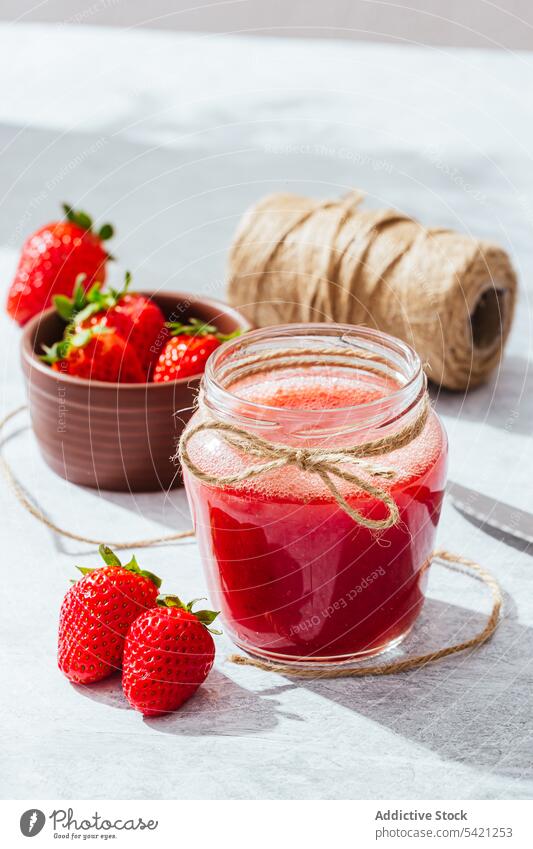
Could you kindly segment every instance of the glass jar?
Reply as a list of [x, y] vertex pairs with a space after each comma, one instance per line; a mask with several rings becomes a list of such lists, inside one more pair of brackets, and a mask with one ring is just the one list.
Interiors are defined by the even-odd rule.
[[[204, 375], [199, 408], [185, 430], [188, 465], [184, 463], [184, 479], [213, 605], [221, 611], [226, 630], [237, 645], [254, 656], [290, 663], [344, 663], [380, 653], [401, 643], [421, 611], [446, 479], [447, 438], [436, 413], [427, 407], [426, 379], [419, 357], [408, 345], [379, 331], [346, 325], [302, 324], [264, 328], [223, 344], [210, 358]], [[266, 470], [256, 471], [272, 458], [243, 444], [235, 435], [245, 432], [266, 442], [268, 446], [280, 446], [317, 451], [334, 464], [334, 473], [325, 476], [334, 483], [339, 499], [322, 474], [293, 457], [279, 460]], [[415, 438], [383, 455], [346, 462], [342, 451], [403, 433], [418, 422], [420, 428]], [[386, 524], [392, 513], [384, 498], [375, 495], [372, 486], [392, 497], [398, 515], [388, 528], [366, 526]], [[363, 517], [363, 524], [346, 510], [343, 503]], [[197, 430], [198, 425], [208, 422], [223, 426]]]

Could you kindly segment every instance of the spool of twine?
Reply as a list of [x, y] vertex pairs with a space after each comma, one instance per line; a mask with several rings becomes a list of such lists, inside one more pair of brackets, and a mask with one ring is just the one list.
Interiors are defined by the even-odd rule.
[[483, 382], [498, 363], [512, 323], [517, 282], [508, 254], [497, 245], [441, 228], [428, 228], [396, 210], [361, 209], [362, 193], [356, 191], [341, 199], [321, 201], [290, 194], [274, 194], [264, 198], [246, 212], [234, 238], [229, 257], [228, 300], [256, 327], [296, 322], [332, 322], [369, 325], [398, 337], [412, 346], [425, 363], [431, 380], [445, 387], [460, 390]]

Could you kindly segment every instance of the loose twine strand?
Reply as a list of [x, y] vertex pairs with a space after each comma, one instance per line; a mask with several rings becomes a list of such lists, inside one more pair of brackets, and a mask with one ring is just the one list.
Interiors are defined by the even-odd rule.
[[[254, 667], [262, 670], [299, 678], [316, 679], [324, 678], [333, 679], [348, 677], [378, 676], [407, 671], [424, 666], [454, 654], [482, 645], [492, 636], [500, 621], [503, 600], [499, 584], [491, 574], [474, 561], [445, 550], [440, 550], [433, 553], [430, 559], [440, 561], [446, 564], [460, 565], [470, 570], [470, 574], [488, 586], [492, 595], [492, 608], [484, 628], [470, 639], [432, 652], [411, 657], [385, 664], [347, 668], [343, 666], [328, 668], [300, 668], [279, 663], [262, 661], [258, 659], [235, 654], [229, 655], [228, 660], [237, 665]], [[93, 545], [99, 545], [103, 540], [83, 536], [63, 528], [51, 521], [37, 508], [31, 503], [18, 483], [2, 451], [3, 440], [0, 444], [0, 466], [9, 487], [23, 508], [42, 524], [60, 536]], [[163, 543], [194, 537], [194, 530], [190, 529], [175, 534], [127, 542], [112, 542], [107, 544], [116, 549], [135, 548], [144, 548]], [[0, 420], [0, 436], [9, 421], [27, 409], [27, 405], [22, 405], [10, 412]]]
[[[61, 536], [70, 539], [80, 542], [98, 546], [103, 542], [102, 538], [98, 539], [78, 534], [59, 526], [52, 521], [38, 508], [29, 500], [23, 489], [15, 477], [10, 466], [3, 453], [3, 440], [0, 446], [0, 467], [10, 489], [23, 508], [42, 524]], [[127, 541], [110, 541], [106, 543], [109, 547], [119, 550], [133, 548], [144, 548], [188, 538], [194, 537], [194, 530], [190, 529], [173, 534], [139, 540]], [[0, 421], [0, 436], [9, 421], [13, 419], [22, 412], [28, 409], [27, 405], [21, 405], [4, 416]]]

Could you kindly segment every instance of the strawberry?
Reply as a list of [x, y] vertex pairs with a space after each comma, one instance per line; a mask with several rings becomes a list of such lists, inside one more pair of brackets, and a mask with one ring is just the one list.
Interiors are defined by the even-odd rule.
[[145, 373], [134, 350], [117, 334], [109, 328], [97, 325], [77, 332], [74, 328], [68, 328], [64, 339], [50, 347], [44, 346], [45, 354], [41, 358], [50, 364], [55, 371], [84, 379], [118, 383], [143, 383], [146, 379]]
[[219, 333], [216, 327], [206, 324], [195, 318], [191, 318], [188, 324], [170, 323], [166, 325], [172, 334], [160, 355], [155, 366], [152, 378], [153, 382], [167, 382], [190, 377], [203, 373], [208, 358], [221, 343], [238, 335], [239, 331], [226, 335]]
[[193, 612], [192, 608], [198, 598], [186, 605], [176, 596], [171, 595], [159, 598], [158, 606], [144, 612], [131, 625], [126, 638], [123, 661], [123, 690], [130, 704], [146, 716], [155, 716], [178, 709], [198, 688], [206, 678], [213, 664], [215, 652], [214, 642], [208, 628], [218, 614], [212, 611], [204, 610]]
[[61, 606], [58, 643], [58, 667], [70, 681], [80, 684], [87, 684], [103, 679], [121, 668], [125, 637], [129, 627], [136, 618], [155, 605], [161, 581], [158, 577], [147, 571], [141, 570], [134, 557], [125, 566], [108, 547], [101, 545], [99, 550], [106, 566], [93, 569], [78, 567], [83, 576], [68, 590]]
[[104, 292], [100, 283], [94, 284], [88, 291], [84, 292], [85, 281], [78, 277], [71, 299], [61, 295], [54, 297], [54, 303], [59, 314], [66, 320], [83, 329], [97, 325], [111, 328], [128, 343], [136, 353], [147, 378], [159, 352], [158, 340], [165, 326], [165, 317], [155, 302], [145, 296], [128, 292], [131, 279], [130, 273], [126, 272], [124, 287], [120, 290], [110, 289]]
[[48, 307], [54, 294], [66, 294], [72, 291], [73, 282], [80, 273], [85, 273], [87, 286], [97, 279], [105, 280], [106, 262], [110, 257], [102, 243], [113, 235], [113, 227], [106, 223], [95, 233], [92, 228], [92, 220], [86, 213], [73, 210], [69, 205], [64, 205], [66, 219], [45, 225], [27, 239], [23, 246], [18, 266], [8, 294], [7, 313], [21, 325]]

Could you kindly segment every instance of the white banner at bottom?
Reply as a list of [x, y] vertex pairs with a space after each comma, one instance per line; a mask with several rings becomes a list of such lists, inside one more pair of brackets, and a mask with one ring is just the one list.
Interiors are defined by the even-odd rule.
[[155, 847], [220, 846], [235, 849], [302, 849], [321, 849], [336, 844], [346, 849], [366, 849], [371, 846], [382, 847], [475, 847], [532, 847], [532, 828], [533, 802], [527, 800], [453, 801], [333, 801], [219, 800], [215, 801], [105, 800], [57, 801], [27, 800], [1, 802], [0, 836], [4, 846], [28, 846], [28, 841], [35, 838], [35, 848], [70, 843], [98, 845]]

